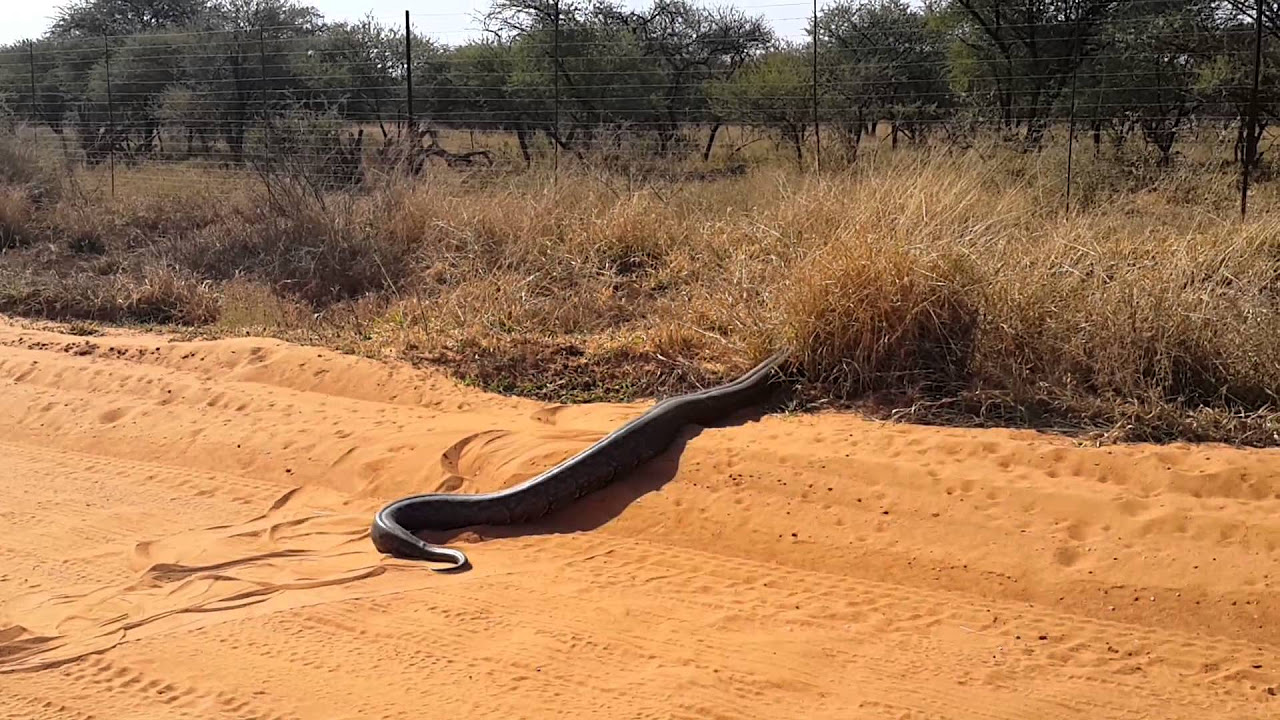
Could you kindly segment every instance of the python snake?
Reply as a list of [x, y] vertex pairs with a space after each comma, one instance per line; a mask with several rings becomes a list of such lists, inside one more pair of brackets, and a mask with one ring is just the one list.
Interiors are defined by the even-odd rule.
[[782, 349], [733, 382], [663, 400], [639, 416], [567, 460], [522, 483], [502, 491], [480, 494], [426, 494], [407, 497], [388, 504], [377, 513], [371, 527], [371, 540], [378, 551], [397, 557], [450, 563], [436, 571], [460, 570], [470, 566], [467, 556], [458, 550], [424, 542], [413, 533], [424, 531], [444, 531], [479, 525], [507, 525], [531, 522], [609, 484], [665, 451], [686, 424], [710, 425], [734, 413], [763, 401], [781, 380], [780, 366], [789, 353]]

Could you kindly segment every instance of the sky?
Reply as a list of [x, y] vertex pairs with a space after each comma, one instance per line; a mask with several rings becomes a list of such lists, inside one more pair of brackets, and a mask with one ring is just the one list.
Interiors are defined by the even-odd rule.
[[[318, 8], [328, 20], [354, 20], [370, 13], [379, 21], [390, 24], [401, 24], [406, 8], [411, 12], [411, 21], [416, 31], [448, 43], [463, 42], [476, 36], [477, 19], [489, 6], [488, 0], [311, 0], [310, 4]], [[56, 11], [55, 6], [62, 4], [60, 0], [47, 4], [25, 0], [5, 0], [5, 8], [0, 26], [0, 45], [42, 35]], [[715, 2], [698, 3], [709, 6], [731, 4], [755, 15], [763, 15], [772, 22], [780, 35], [798, 39], [802, 37], [812, 3], [792, 0], [719, 0]], [[651, 3], [647, 0], [622, 0], [627, 7], [644, 7]]]

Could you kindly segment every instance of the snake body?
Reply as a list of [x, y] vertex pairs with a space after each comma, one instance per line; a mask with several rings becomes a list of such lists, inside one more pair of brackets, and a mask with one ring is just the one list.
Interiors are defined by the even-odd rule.
[[466, 555], [458, 550], [425, 542], [413, 534], [422, 531], [443, 531], [478, 525], [506, 525], [530, 522], [570, 504], [577, 499], [606, 486], [665, 451], [686, 424], [707, 425], [765, 400], [781, 377], [778, 369], [788, 353], [781, 350], [736, 380], [707, 389], [668, 398], [579, 453], [552, 468], [520, 484], [498, 492], [479, 494], [426, 494], [407, 497], [388, 504], [377, 513], [371, 527], [371, 540], [378, 551], [397, 557], [450, 563], [436, 571], [459, 570], [469, 565]]

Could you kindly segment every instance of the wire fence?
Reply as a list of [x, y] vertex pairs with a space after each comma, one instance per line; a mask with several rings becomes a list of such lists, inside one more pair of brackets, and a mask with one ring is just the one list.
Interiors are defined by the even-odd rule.
[[573, 0], [498, 0], [480, 17], [406, 11], [402, 22], [272, 23], [251, 17], [204, 20], [189, 27], [94, 35], [57, 29], [42, 39], [0, 47], [0, 114], [10, 131], [59, 155], [74, 172], [107, 174], [112, 192], [121, 166], [162, 188], [190, 182], [198, 169], [225, 175], [304, 170], [324, 189], [354, 188], [375, 172], [422, 173], [429, 165], [561, 169], [566, 162], [678, 172], [735, 173], [759, 162], [793, 163], [809, 171], [848, 167], [868, 148], [961, 147], [993, 141], [1030, 154], [1065, 149], [1064, 206], [1071, 202], [1073, 164], [1083, 152], [1098, 162], [1166, 167], [1193, 162], [1237, 167], [1242, 213], [1247, 209], [1249, 180], [1267, 178], [1267, 132], [1280, 110], [1276, 81], [1280, 12], [1271, 0], [951, 0], [920, 7], [900, 0], [840, 0], [711, 7], [680, 0], [658, 0], [642, 10]]

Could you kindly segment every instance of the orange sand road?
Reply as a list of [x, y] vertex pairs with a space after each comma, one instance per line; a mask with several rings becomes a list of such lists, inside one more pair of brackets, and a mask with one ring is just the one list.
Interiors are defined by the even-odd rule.
[[554, 407], [465, 389], [436, 374], [258, 338], [191, 343], [126, 333], [82, 338], [0, 323], [0, 717], [27, 718], [1021, 718], [1280, 718], [1280, 453], [1189, 446], [1088, 449], [1028, 432], [946, 430], [879, 424], [841, 415], [772, 416], [735, 427], [687, 431], [687, 442], [625, 481], [536, 528], [482, 530], [460, 537], [476, 568], [452, 577], [375, 554], [365, 533], [370, 515], [384, 500], [424, 490], [481, 491], [511, 485], [587, 445], [645, 406]]

